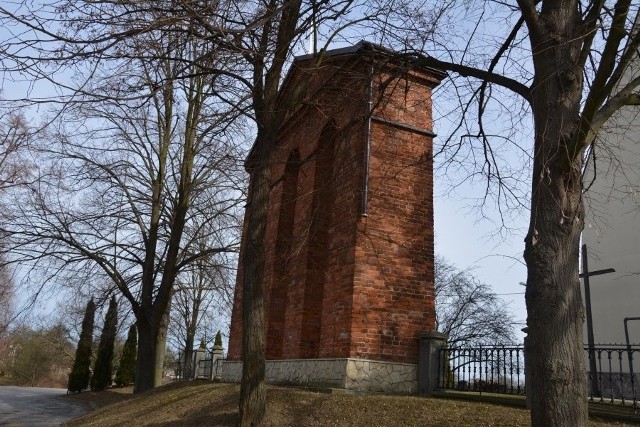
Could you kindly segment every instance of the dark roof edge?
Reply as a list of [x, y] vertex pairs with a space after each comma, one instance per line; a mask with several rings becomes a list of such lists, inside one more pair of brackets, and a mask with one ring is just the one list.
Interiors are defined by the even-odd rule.
[[352, 55], [361, 51], [369, 51], [373, 53], [377, 53], [401, 60], [405, 60], [416, 68], [431, 72], [436, 77], [442, 79], [449, 75], [444, 70], [423, 64], [429, 60], [429, 56], [414, 52], [401, 53], [377, 44], [362, 39], [361, 41], [351, 46], [328, 50], [322, 50], [314, 54], [306, 54], [295, 57], [294, 62], [309, 60], [318, 55], [322, 55], [327, 58], [331, 58], [346, 55]]
[[322, 54], [327, 57], [331, 57], [343, 55], [352, 54], [357, 52], [362, 49], [366, 46], [374, 46], [370, 43], [363, 40], [355, 44], [350, 46], [328, 50], [321, 49], [318, 53], [312, 53], [296, 56], [294, 60], [299, 61], [311, 59], [317, 55]]

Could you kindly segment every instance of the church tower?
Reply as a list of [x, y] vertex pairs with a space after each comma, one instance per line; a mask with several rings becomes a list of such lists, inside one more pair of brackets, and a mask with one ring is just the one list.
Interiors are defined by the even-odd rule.
[[[445, 74], [366, 42], [354, 46], [296, 58], [281, 90], [281, 106], [286, 115], [271, 164], [272, 183], [268, 213], [264, 285], [266, 333], [267, 381], [310, 383], [357, 389], [412, 392], [415, 388], [419, 335], [435, 329], [434, 293], [432, 132], [431, 92]], [[242, 338], [242, 281], [240, 265], [236, 286], [228, 358], [225, 367], [227, 379], [232, 379], [233, 365], [240, 366]], [[241, 247], [240, 264], [244, 261]]]

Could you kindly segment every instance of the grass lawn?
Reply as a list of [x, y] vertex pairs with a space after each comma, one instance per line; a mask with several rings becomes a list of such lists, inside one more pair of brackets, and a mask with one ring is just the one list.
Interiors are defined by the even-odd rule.
[[[377, 394], [320, 393], [293, 388], [269, 386], [268, 391], [267, 426], [328, 426], [370, 427], [385, 426], [467, 426], [471, 427], [492, 426], [529, 426], [529, 412], [522, 408], [462, 400], [408, 396], [397, 396]], [[134, 396], [130, 388], [109, 390], [97, 393], [89, 392], [63, 397], [91, 403], [99, 410], [68, 423], [69, 426], [94, 426], [98, 427], [132, 425], [181, 426], [234, 426], [237, 419], [237, 408], [239, 397], [239, 385], [196, 381], [170, 384], [149, 392]], [[592, 420], [590, 426], [614, 426], [631, 425], [619, 422]]]

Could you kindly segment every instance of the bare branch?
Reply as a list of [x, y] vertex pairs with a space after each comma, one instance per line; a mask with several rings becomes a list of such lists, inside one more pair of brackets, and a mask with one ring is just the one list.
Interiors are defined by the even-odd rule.
[[488, 71], [451, 62], [439, 60], [432, 57], [422, 57], [418, 56], [415, 60], [417, 64], [427, 67], [431, 67], [454, 72], [464, 77], [472, 77], [480, 80], [499, 85], [513, 91], [529, 102], [531, 102], [531, 97], [530, 88], [515, 80], [505, 76]]

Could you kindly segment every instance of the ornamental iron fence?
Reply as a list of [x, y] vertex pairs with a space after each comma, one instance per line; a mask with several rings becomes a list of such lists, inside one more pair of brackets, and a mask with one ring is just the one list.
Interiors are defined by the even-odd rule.
[[[440, 348], [438, 358], [438, 389], [485, 393], [494, 393], [514, 395], [526, 395], [525, 364], [525, 350], [523, 345], [506, 345], [504, 346], [478, 346], [474, 347]], [[638, 373], [634, 369], [634, 362], [640, 355], [640, 346], [606, 345], [598, 345], [591, 348], [585, 347], [585, 370], [588, 377], [588, 394], [590, 402], [604, 403], [632, 407], [637, 412], [640, 386]], [[595, 360], [596, 371], [591, 373], [592, 360]], [[636, 363], [636, 367], [640, 369], [640, 363]]]

